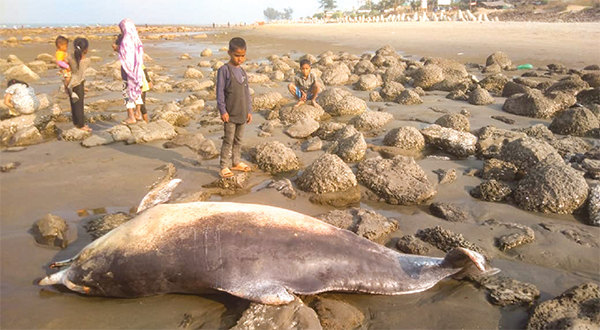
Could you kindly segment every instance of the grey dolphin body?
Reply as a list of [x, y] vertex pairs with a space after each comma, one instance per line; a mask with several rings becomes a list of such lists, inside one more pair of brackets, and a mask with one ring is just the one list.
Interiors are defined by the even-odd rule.
[[306, 215], [284, 209], [262, 205], [215, 202], [199, 202], [182, 204], [162, 204], [148, 210], [85, 247], [73, 260], [70, 266], [41, 280], [40, 285], [62, 284], [72, 290], [86, 294], [116, 297], [136, 297], [167, 293], [203, 293], [210, 289], [226, 292], [242, 298], [267, 304], [283, 304], [294, 300], [293, 294], [314, 294], [327, 291], [359, 292], [391, 295], [418, 292], [428, 289], [446, 277], [469, 272], [489, 273], [490, 269], [481, 254], [465, 249], [453, 249], [443, 259], [402, 254]]

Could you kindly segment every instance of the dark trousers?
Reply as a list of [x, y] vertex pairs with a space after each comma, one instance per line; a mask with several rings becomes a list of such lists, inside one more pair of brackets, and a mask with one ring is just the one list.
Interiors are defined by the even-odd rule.
[[221, 169], [229, 167], [238, 165], [241, 161], [241, 140], [243, 135], [245, 124], [237, 124], [229, 122], [224, 124], [224, 136], [222, 145], [221, 149], [220, 164]]
[[[75, 93], [79, 96], [79, 100], [75, 103], [71, 102], [72, 119], [75, 126], [81, 128], [85, 126], [84, 107], [84, 81], [82, 83], [72, 88], [73, 93]], [[69, 96], [70, 101], [72, 101], [70, 94]]]
[[147, 114], [146, 103], [146, 92], [143, 92], [141, 96], [142, 98], [143, 103], [140, 108], [141, 110], [142, 115], [143, 115]]

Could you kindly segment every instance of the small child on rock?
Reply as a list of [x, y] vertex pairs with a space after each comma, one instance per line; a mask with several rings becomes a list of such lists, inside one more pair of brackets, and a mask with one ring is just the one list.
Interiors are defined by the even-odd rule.
[[311, 70], [310, 60], [304, 59], [300, 61], [300, 72], [295, 76], [294, 83], [290, 83], [288, 86], [289, 91], [298, 101], [295, 107], [305, 104], [307, 100], [311, 100], [314, 107], [320, 108], [320, 106], [316, 101], [318, 95], [322, 90], [321, 85], [317, 77]]
[[60, 72], [63, 78], [63, 81], [67, 94], [70, 95], [72, 101], [77, 103], [79, 96], [68, 88], [71, 78], [71, 69], [68, 63], [68, 54], [67, 52], [69, 39], [61, 35], [56, 38], [55, 43], [57, 49], [55, 53], [56, 60], [56, 64], [61, 68]]

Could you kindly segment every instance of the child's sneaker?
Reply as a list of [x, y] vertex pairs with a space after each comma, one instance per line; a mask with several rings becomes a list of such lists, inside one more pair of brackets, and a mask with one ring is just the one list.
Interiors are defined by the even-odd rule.
[[71, 92], [71, 101], [72, 103], [76, 103], [79, 99], [79, 97], [75, 92]]

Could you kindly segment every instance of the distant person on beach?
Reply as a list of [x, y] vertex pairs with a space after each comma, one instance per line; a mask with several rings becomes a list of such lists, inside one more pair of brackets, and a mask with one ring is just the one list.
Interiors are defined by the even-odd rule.
[[69, 63], [72, 73], [70, 82], [68, 87], [78, 96], [77, 100], [70, 97], [71, 104], [72, 118], [74, 126], [85, 131], [92, 131], [92, 129], [87, 125], [85, 123], [84, 111], [85, 75], [86, 70], [90, 67], [90, 59], [86, 57], [88, 52], [89, 44], [88, 40], [84, 38], [76, 38], [73, 43], [74, 48], [74, 60], [69, 58]]
[[[251, 108], [251, 97], [246, 73], [241, 66], [245, 59], [247, 47], [244, 39], [236, 37], [230, 40], [228, 53], [230, 57], [230, 61], [219, 68], [217, 75], [216, 94], [217, 92], [217, 106], [224, 124], [224, 135], [220, 158], [220, 176], [225, 178], [234, 176], [232, 170], [248, 172], [252, 168], [241, 161], [241, 146], [245, 123], [250, 123], [252, 119]], [[233, 165], [231, 171], [229, 167]]]
[[4, 103], [8, 108], [10, 116], [17, 116], [23, 114], [32, 114], [39, 106], [39, 101], [36, 96], [34, 89], [24, 82], [14, 79], [10, 79], [7, 84], [7, 87], [4, 98]]
[[[140, 109], [142, 117], [145, 122], [149, 122], [148, 114], [146, 107], [146, 92], [152, 88], [152, 83], [146, 69], [145, 65], [142, 64], [142, 67], [144, 75], [143, 84], [141, 90], [142, 92], [141, 97], [143, 104], [141, 104]], [[126, 106], [129, 102], [128, 91], [127, 75], [122, 66], [121, 68], [121, 76], [123, 80], [123, 92], [124, 102]], [[112, 46], [114, 51], [118, 52], [123, 38], [123, 34], [119, 34], [115, 42]]]
[[69, 57], [67, 52], [69, 39], [61, 35], [56, 38], [55, 42], [56, 48], [55, 56], [56, 60], [56, 64], [61, 68], [60, 72], [63, 78], [63, 82], [67, 93], [71, 99], [77, 101], [78, 95], [68, 88], [70, 82], [71, 76], [71, 68], [67, 62]]
[[144, 77], [143, 66], [143, 46], [133, 21], [129, 19], [123, 19], [119, 24], [120, 29], [123, 36], [118, 52], [122, 70], [124, 71], [127, 77], [127, 95], [128, 101], [126, 105], [128, 117], [121, 124], [133, 124], [142, 119], [141, 106], [143, 104], [142, 95], [142, 90]]
[[288, 85], [288, 90], [298, 101], [295, 107], [305, 104], [307, 100], [311, 100], [313, 106], [319, 108], [321, 107], [316, 101], [317, 98], [322, 89], [319, 80], [313, 72], [311, 72], [311, 65], [309, 59], [304, 59], [300, 61], [300, 70], [295, 77], [294, 82]]

